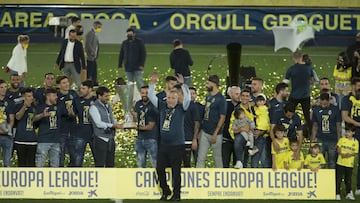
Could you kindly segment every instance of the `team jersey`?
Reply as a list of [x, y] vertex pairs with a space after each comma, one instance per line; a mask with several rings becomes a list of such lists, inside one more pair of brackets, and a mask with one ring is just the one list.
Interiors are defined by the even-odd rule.
[[316, 168], [320, 166], [321, 165], [327, 164], [326, 163], [325, 159], [322, 153], [320, 153], [314, 157], [310, 154], [307, 155], [304, 162], [304, 165], [309, 167], [310, 168]]
[[138, 100], [135, 105], [134, 110], [137, 114], [137, 118], [138, 124], [139, 127], [143, 127], [147, 125], [151, 122], [155, 122], [155, 124], [152, 130], [139, 130], [137, 139], [156, 139], [157, 141], [159, 134], [159, 130], [157, 126], [159, 125], [159, 115], [157, 110], [154, 106], [149, 100], [149, 102], [145, 104], [142, 100]]
[[284, 126], [286, 130], [285, 135], [287, 137], [290, 139], [295, 140], [297, 139], [297, 131], [302, 131], [301, 119], [300, 118], [296, 112], [293, 117], [291, 119], [287, 118], [284, 114], [280, 119], [279, 118], [276, 124], [280, 124]]
[[61, 108], [61, 106], [43, 104], [38, 106], [36, 110], [36, 114], [40, 114], [43, 113], [44, 109], [47, 108], [50, 115], [46, 117], [41, 118], [38, 122], [39, 122], [38, 143], [58, 143], [59, 141], [60, 120], [61, 115], [65, 114], [65, 109]]
[[[58, 96], [57, 105], [58, 106], [62, 106], [62, 108], [66, 109], [68, 105], [71, 108], [73, 108], [73, 100], [78, 97], [78, 95], [74, 90], [70, 90], [69, 89], [68, 94], [62, 94], [59, 90], [57, 96]], [[68, 134], [69, 132], [73, 130], [76, 124], [76, 120], [75, 117], [68, 116], [67, 113], [66, 115], [62, 115], [60, 119], [61, 125], [60, 133], [64, 135], [64, 134]]]
[[[206, 98], [205, 111], [202, 125], [202, 129], [205, 133], [209, 134], [213, 134], [218, 124], [219, 119], [220, 121], [220, 116], [222, 115], [226, 116], [226, 112], [227, 106], [225, 97], [219, 92], [217, 94], [213, 95], [209, 94]], [[223, 132], [223, 128], [221, 128], [218, 132], [218, 134], [222, 134]]]
[[279, 102], [276, 98], [272, 98], [269, 103], [269, 111], [270, 123], [272, 124], [276, 124], [277, 120], [281, 118], [282, 117], [284, 113], [283, 111], [284, 107], [287, 103], [287, 101], [286, 100]]
[[193, 139], [194, 133], [195, 121], [199, 122], [200, 124], [201, 118], [200, 120], [200, 115], [198, 106], [192, 101], [191, 100], [190, 105], [186, 113], [185, 112], [184, 126], [185, 140], [188, 141], [192, 141]]
[[[354, 138], [350, 139], [346, 138], [347, 137], [344, 137], [340, 138], [337, 144], [337, 147], [340, 148], [341, 152], [342, 153], [355, 153], [357, 154], [359, 150], [359, 144], [358, 140]], [[355, 156], [351, 156], [346, 158], [341, 157], [343, 156], [338, 155], [337, 164], [343, 166], [353, 168], [354, 166], [354, 162]]]
[[[17, 120], [17, 125], [15, 137], [15, 143], [20, 143], [22, 144], [23, 142], [36, 144], [37, 138], [36, 139], [35, 129], [33, 121], [36, 111], [36, 107], [33, 105], [29, 106], [31, 107], [26, 108], [22, 118], [19, 120]], [[20, 111], [24, 104], [22, 103], [16, 105], [15, 107], [14, 114], [15, 114]]]
[[274, 144], [271, 145], [271, 152], [274, 156], [275, 154], [275, 161], [276, 169], [284, 169], [284, 162], [286, 161], [287, 155], [290, 150], [289, 138], [284, 137], [282, 141], [281, 141], [277, 139], [273, 140], [279, 144], [279, 149], [277, 152], [276, 149], [275, 151]]
[[287, 154], [286, 161], [289, 167], [289, 169], [299, 169], [304, 161], [304, 156], [302, 151], [300, 151], [300, 155], [299, 159], [295, 159], [293, 155], [294, 155], [294, 152], [293, 151], [289, 151]]
[[73, 100], [73, 108], [74, 112], [77, 117], [76, 129], [75, 127], [74, 130], [72, 134], [73, 136], [83, 138], [89, 140], [93, 137], [93, 130], [90, 118], [89, 110], [91, 105], [95, 102], [96, 98], [96, 97], [93, 96], [88, 99], [83, 97], [78, 97]]
[[330, 104], [328, 107], [323, 108], [320, 106], [315, 106], [313, 109], [313, 116], [312, 118], [314, 123], [317, 123], [318, 128], [317, 133], [317, 138], [322, 141], [337, 141], [338, 137], [337, 136], [337, 123], [340, 123], [342, 119], [340, 113], [339, 108], [335, 106]]

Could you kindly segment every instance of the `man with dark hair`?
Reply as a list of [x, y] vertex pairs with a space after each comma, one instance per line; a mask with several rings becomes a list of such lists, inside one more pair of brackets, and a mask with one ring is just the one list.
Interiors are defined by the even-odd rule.
[[171, 91], [177, 83], [177, 78], [174, 76], [167, 76], [165, 80], [165, 89], [162, 91], [158, 93], [157, 94], [156, 96], [161, 100], [166, 100], [166, 96], [167, 92]]
[[[8, 134], [10, 132], [7, 132], [2, 129], [0, 129], [0, 147], [2, 148], [3, 166], [5, 167], [9, 167], [11, 166], [11, 162], [10, 162], [12, 154], [13, 148], [13, 137]], [[1, 119], [3, 123], [7, 123], [9, 126], [9, 118], [8, 120], [9, 112], [9, 100], [7, 96], [6, 98], [6, 90], [7, 92], [6, 85], [6, 81], [1, 79], [0, 80], [0, 119]]]
[[65, 35], [64, 38], [67, 39], [69, 38], [69, 34], [70, 30], [75, 30], [78, 25], [80, 25], [81, 20], [78, 16], [75, 16], [71, 17], [71, 24], [67, 27], [65, 31]]
[[[201, 119], [200, 114], [200, 110], [199, 104], [195, 102], [195, 97], [191, 96], [191, 94], [194, 94], [195, 88], [191, 87], [189, 87], [189, 91], [191, 100], [189, 106], [189, 107], [185, 114], [184, 122], [185, 144], [185, 151], [183, 159], [184, 167], [191, 167], [191, 158], [193, 154], [193, 156], [196, 164], [197, 158], [197, 150], [198, 144], [197, 139], [199, 135], [200, 129], [200, 123]], [[181, 95], [181, 100], [179, 96], [179, 102], [183, 103], [183, 95], [181, 89], [182, 84], [178, 84], [174, 86], [178, 89], [179, 95]], [[185, 77], [184, 80], [185, 82]]]
[[199, 143], [198, 158], [196, 166], [198, 168], [204, 168], [207, 153], [210, 146], [213, 148], [213, 155], [215, 162], [216, 168], [223, 168], [222, 154], [223, 126], [225, 120], [226, 112], [226, 100], [224, 96], [220, 93], [219, 88], [219, 83], [220, 81], [218, 75], [211, 75], [206, 82], [206, 88], [209, 93], [206, 98], [205, 111], [204, 116], [202, 122], [201, 133]]
[[23, 101], [15, 106], [14, 110], [15, 116], [17, 123], [16, 132], [14, 140], [14, 148], [17, 152], [18, 160], [18, 167], [35, 167], [35, 157], [37, 145], [37, 138], [35, 133], [35, 129], [33, 124], [34, 116], [36, 112], [36, 108], [34, 104], [33, 92], [31, 88], [23, 88], [22, 95]]
[[338, 140], [341, 136], [341, 116], [339, 108], [335, 106], [330, 103], [330, 95], [327, 93], [321, 93], [319, 99], [319, 105], [313, 107], [312, 115], [313, 123], [312, 141], [322, 143], [321, 147], [321, 151], [324, 157], [327, 152], [327, 162], [330, 169], [335, 169], [336, 157], [336, 145]]
[[[171, 193], [171, 192], [166, 180], [166, 175], [165, 171], [166, 167], [170, 166], [172, 170], [173, 195], [169, 201], [180, 201], [181, 189], [181, 165], [185, 148], [184, 143], [185, 136], [184, 133], [184, 122], [185, 112], [187, 111], [190, 104], [190, 96], [188, 87], [184, 83], [181, 87], [183, 97], [183, 101], [179, 103], [179, 91], [174, 89], [167, 93], [167, 97], [166, 101], [159, 99], [155, 94], [155, 84], [158, 79], [157, 74], [153, 73], [151, 77], [149, 88], [149, 98], [152, 104], [159, 110], [160, 118], [160, 139], [159, 150], [156, 169], [158, 175], [160, 186], [162, 190], [162, 195], [160, 200], [167, 201]], [[179, 75], [178, 79], [181, 84], [183, 83], [183, 77]]]
[[71, 75], [72, 76], [73, 76], [77, 87], [80, 88], [81, 82], [80, 74], [81, 70], [82, 69], [86, 69], [85, 62], [84, 52], [82, 43], [78, 40], [76, 39], [77, 35], [75, 29], [71, 29], [69, 33], [69, 38], [64, 40], [63, 42], [60, 50], [55, 64], [54, 65], [55, 68], [60, 68], [69, 79]]
[[111, 106], [108, 104], [110, 97], [110, 91], [107, 87], [101, 86], [96, 90], [97, 99], [91, 107], [90, 106], [89, 112], [93, 128], [94, 138], [94, 151], [95, 167], [114, 167], [115, 151], [115, 129], [122, 129], [123, 125], [118, 123], [115, 121]]
[[[330, 82], [329, 78], [325, 77], [324, 77], [319, 80], [319, 84], [320, 94], [323, 93], [328, 93], [329, 95], [329, 100], [330, 104], [335, 105], [333, 106], [338, 106], [340, 104], [339, 101], [339, 96], [335, 93], [331, 92], [331, 89]], [[313, 105], [320, 105], [320, 99], [321, 98], [317, 97], [313, 100]]]
[[123, 41], [121, 46], [118, 63], [118, 69], [122, 69], [124, 62], [125, 71], [128, 81], [135, 82], [135, 77], [137, 86], [139, 89], [144, 85], [143, 82], [142, 74], [144, 67], [146, 56], [146, 52], [144, 44], [144, 42], [140, 39], [135, 36], [135, 32], [134, 29], [130, 28], [128, 29], [127, 30], [127, 39]]
[[[14, 128], [16, 127], [15, 118], [15, 113], [13, 112], [14, 108], [15, 105], [21, 103], [22, 101], [21, 93], [23, 89], [20, 85], [21, 77], [17, 74], [12, 74], [10, 77], [10, 88], [7, 89], [6, 94], [7, 99], [8, 103], [8, 108], [7, 112], [8, 114], [7, 116], [9, 117], [8, 120], [11, 127], [12, 128]], [[12, 134], [12, 130], [11, 128], [11, 132], [8, 133], [11, 134]]]
[[57, 105], [57, 90], [53, 88], [45, 89], [45, 94], [46, 98], [45, 103], [39, 105], [36, 110], [36, 114], [34, 117], [34, 122], [39, 122], [38, 143], [36, 152], [35, 163], [36, 167], [45, 167], [46, 158], [49, 154], [49, 161], [50, 167], [59, 167], [60, 159], [60, 131], [59, 133], [60, 125], [60, 119], [61, 115], [65, 114], [65, 109], [61, 105]]
[[[278, 83], [275, 88], [276, 93], [274, 98], [271, 99], [269, 103], [269, 111], [270, 123], [272, 124], [276, 124], [277, 120], [283, 115], [283, 109], [287, 102], [287, 98], [289, 94], [288, 91], [288, 84], [281, 82], [282, 83]], [[272, 131], [271, 129], [270, 132]]]
[[303, 138], [303, 134], [300, 116], [295, 112], [295, 106], [292, 102], [288, 102], [284, 107], [282, 116], [278, 118], [275, 124], [271, 124], [271, 127], [270, 136], [273, 141], [275, 139], [275, 135], [273, 133], [273, 128], [276, 124], [280, 124], [284, 126], [285, 126], [286, 130], [285, 135], [289, 140], [296, 140], [299, 142], [299, 146], [303, 145], [302, 144]]
[[43, 104], [45, 101], [45, 90], [54, 87], [55, 77], [54, 73], [50, 72], [46, 73], [45, 72], [44, 79], [44, 87], [42, 87], [35, 89], [34, 93], [34, 97], [36, 104]]
[[101, 32], [102, 24], [100, 21], [95, 21], [91, 29], [85, 36], [85, 50], [87, 54], [87, 79], [91, 79], [96, 87], [97, 85], [98, 87], [97, 76], [97, 66], [96, 59], [98, 58], [99, 50], [99, 42], [98, 38], [96, 34]]
[[286, 73], [284, 82], [288, 83], [291, 79], [291, 91], [289, 101], [295, 104], [295, 108], [300, 102], [305, 120], [307, 129], [311, 131], [310, 107], [310, 81], [313, 77], [312, 67], [304, 62], [302, 59], [302, 55], [299, 51], [292, 54], [295, 64], [289, 67]]
[[[61, 150], [59, 167], [63, 167], [64, 165], [65, 157], [65, 153], [68, 152], [70, 156], [70, 160], [69, 167], [76, 161], [74, 159], [75, 155], [74, 148], [71, 138], [72, 133], [73, 135], [73, 130], [75, 129], [76, 121], [75, 117], [73, 115], [69, 115], [65, 114], [60, 117], [59, 118], [61, 122], [60, 134], [59, 141]], [[56, 83], [58, 87], [57, 99], [57, 106], [62, 106], [62, 108], [67, 109], [73, 111], [73, 100], [78, 97], [77, 92], [69, 88], [69, 81], [67, 76], [61, 75], [56, 78]]]
[[[342, 99], [341, 106], [341, 113], [342, 117], [345, 122], [345, 123], [349, 123], [355, 126], [356, 128], [354, 137], [359, 141], [360, 141], [360, 113], [359, 115], [360, 109], [360, 79], [359, 77], [355, 77], [351, 79], [352, 91]], [[355, 193], [356, 195], [360, 195], [360, 167], [358, 167], [357, 176], [357, 188]], [[360, 156], [358, 156], [358, 163], [360, 163]]]
[[159, 126], [158, 119], [159, 121], [157, 109], [155, 107], [150, 101], [148, 96], [148, 92], [149, 86], [145, 86], [141, 87], [140, 92], [141, 100], [137, 101], [134, 108], [134, 117], [137, 121], [138, 125], [137, 130], [138, 130], [138, 134], [135, 145], [135, 148], [137, 160], [137, 166], [142, 168], [146, 168], [146, 155], [149, 154], [150, 163], [151, 167], [155, 168], [157, 159], [158, 147], [158, 124]]
[[72, 133], [71, 143], [72, 141], [74, 149], [74, 159], [73, 167], [81, 167], [83, 163], [85, 150], [86, 150], [86, 145], [89, 144], [91, 151], [94, 156], [93, 133], [93, 129], [91, 123], [89, 112], [90, 107], [96, 99], [96, 97], [92, 95], [93, 82], [90, 80], [84, 80], [80, 88], [80, 97], [76, 97], [73, 101], [74, 105], [73, 109], [78, 121]]
[[170, 57], [170, 67], [175, 70], [175, 76], [179, 75], [177, 74], [182, 74], [184, 78], [184, 83], [188, 85], [189, 87], [191, 84], [191, 74], [189, 66], [193, 66], [193, 62], [191, 57], [189, 51], [183, 48], [183, 44], [179, 39], [175, 39], [173, 42], [174, 50], [171, 52]]

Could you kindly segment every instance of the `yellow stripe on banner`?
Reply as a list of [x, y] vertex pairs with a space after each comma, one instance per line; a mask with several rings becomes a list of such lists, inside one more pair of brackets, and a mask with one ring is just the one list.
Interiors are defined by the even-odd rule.
[[[161, 193], [159, 188], [155, 169], [127, 168], [3, 168], [0, 172], [0, 199], [105, 199], [159, 199]], [[335, 170], [325, 169], [321, 169], [317, 172], [312, 172], [308, 169], [304, 169], [300, 171], [294, 170], [280, 170], [274, 171], [270, 169], [222, 169], [208, 168], [202, 169], [189, 168], [182, 169], [181, 176], [181, 199], [301, 199], [310, 200], [323, 199], [334, 200], [335, 196]], [[172, 186], [171, 173], [168, 169], [167, 176], [168, 184]]]
[[226, 0], [222, 1], [214, 0], [209, 0], [205, 1], [201, 0], [166, 0], [168, 1], [160, 0], [104, 0], [100, 1], [96, 0], [46, 0], [48, 1], [40, 0], [0, 0], [0, 4], [6, 5], [7, 4], [16, 4], [20, 5], [27, 4], [32, 4], [47, 5], [51, 4], [62, 5], [103, 5], [134, 6], [207, 6], [211, 7], [216, 6], [261, 6], [270, 7], [274, 6], [295, 7], [308, 7], [306, 8], [315, 7], [352, 8], [360, 7], [360, 1], [354, 0], [319, 0], [315, 1], [305, 0], [300, 0], [296, 1], [290, 0], [259, 0], [255, 1], [251, 0], [245, 0], [241, 1], [237, 0]]

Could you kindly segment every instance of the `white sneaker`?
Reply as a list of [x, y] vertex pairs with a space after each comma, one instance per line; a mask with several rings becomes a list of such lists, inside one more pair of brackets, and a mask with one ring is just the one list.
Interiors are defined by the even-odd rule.
[[355, 195], [360, 195], [360, 189], [358, 189], [355, 191]]
[[340, 194], [336, 194], [336, 200], [341, 200], [341, 198]]
[[251, 146], [251, 142], [249, 141], [247, 141], [246, 146]]
[[238, 169], [243, 168], [243, 163], [241, 161], [237, 161], [234, 167], [234, 168]]
[[250, 156], [252, 156], [258, 152], [260, 150], [256, 148], [252, 149], [253, 150], [249, 149], [248, 151]]
[[351, 200], [355, 200], [355, 198], [352, 191], [346, 195], [346, 199]]

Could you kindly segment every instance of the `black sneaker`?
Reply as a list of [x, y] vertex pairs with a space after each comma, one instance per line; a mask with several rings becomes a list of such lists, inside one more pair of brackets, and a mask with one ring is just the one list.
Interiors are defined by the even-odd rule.
[[180, 201], [180, 196], [176, 196], [174, 195], [167, 201]]
[[164, 191], [160, 199], [162, 201], [168, 201], [167, 197], [168, 198], [170, 196], [171, 192], [170, 191], [166, 191], [165, 193]]

